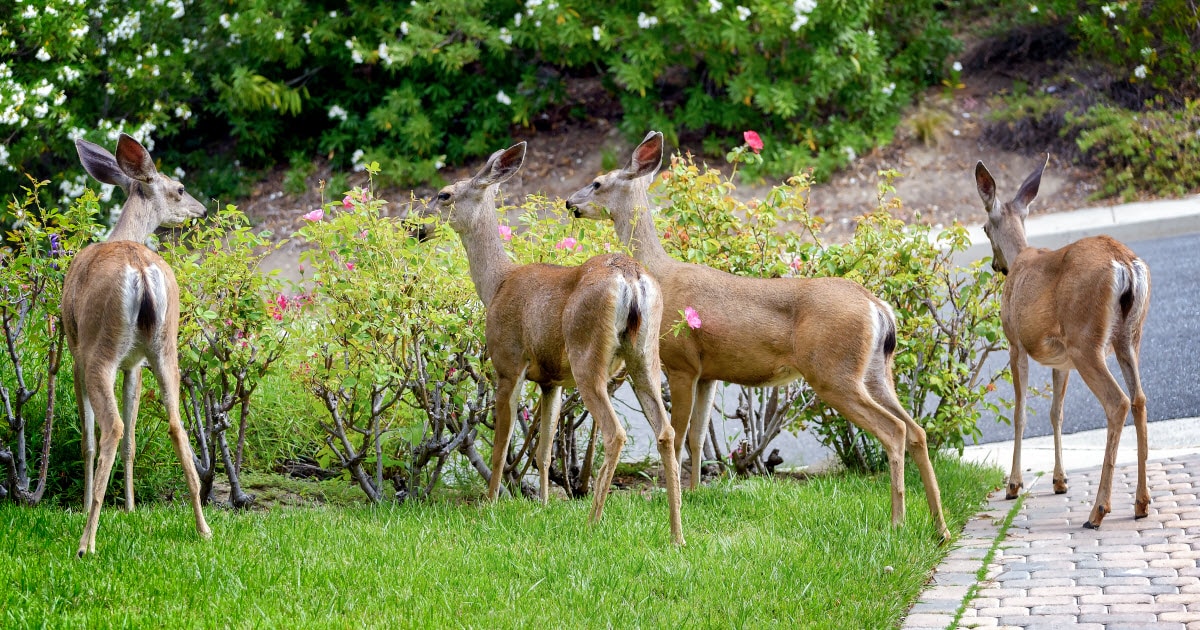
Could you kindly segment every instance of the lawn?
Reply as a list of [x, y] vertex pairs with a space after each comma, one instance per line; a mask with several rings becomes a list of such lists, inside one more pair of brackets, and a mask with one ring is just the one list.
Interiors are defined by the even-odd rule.
[[[756, 478], [719, 480], [683, 497], [685, 549], [669, 545], [664, 492], [621, 491], [609, 498], [603, 522], [594, 528], [584, 525], [590, 501], [554, 500], [547, 508], [526, 500], [502, 500], [496, 504], [449, 502], [381, 506], [288, 508], [242, 513], [206, 508], [214, 539], [200, 541], [184, 505], [149, 505], [130, 515], [112, 506], [102, 514], [96, 554], [79, 561], [73, 557], [85, 517], [77, 509], [0, 507], [0, 625], [7, 627], [51, 626], [254, 627], [619, 627], [746, 627], [895, 628], [948, 548], [936, 543], [918, 476], [908, 470], [907, 526], [894, 531], [888, 523], [888, 476], [825, 475], [804, 481]], [[948, 524], [956, 533], [1001, 480], [1001, 472], [942, 457], [936, 462]]]

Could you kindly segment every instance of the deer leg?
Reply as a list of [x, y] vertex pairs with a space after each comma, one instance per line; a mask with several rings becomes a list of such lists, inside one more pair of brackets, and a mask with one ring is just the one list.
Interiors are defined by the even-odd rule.
[[1068, 489], [1067, 481], [1062, 463], [1062, 429], [1065, 392], [1068, 382], [1070, 373], [1070, 369], [1052, 369], [1052, 379], [1053, 395], [1050, 413], [1050, 421], [1052, 426], [1055, 462], [1053, 474], [1053, 488], [1055, 494], [1065, 494]]
[[84, 366], [81, 361], [75, 361], [74, 366], [74, 385], [78, 412], [81, 424], [81, 444], [84, 478], [83, 507], [86, 512], [89, 508], [90, 500], [94, 490], [94, 479], [96, 446], [95, 433], [95, 419], [92, 407], [87, 393]]
[[1137, 347], [1130, 343], [1119, 343], [1124, 340], [1119, 340], [1115, 347], [1118, 364], [1122, 372], [1131, 400], [1131, 407], [1137, 440], [1138, 456], [1138, 482], [1135, 498], [1134, 519], [1147, 517], [1150, 500], [1146, 475], [1146, 463], [1148, 456], [1148, 447], [1146, 398], [1141, 386]]
[[488, 487], [488, 498], [493, 501], [498, 497], [507, 459], [507, 451], [513, 430], [523, 374], [515, 378], [501, 376], [498, 380], [495, 407], [495, 425], [491, 465], [492, 469]]
[[940, 494], [940, 489], [928, 450], [926, 430], [914, 421], [901, 404], [890, 382], [878, 378], [867, 383], [873, 399], [896, 418], [904, 424], [907, 441], [907, 449], [916, 464], [921, 476], [932, 522], [943, 542], [948, 542], [952, 536], [945, 522]]
[[[677, 370], [666, 373], [672, 399], [671, 422], [674, 432], [674, 441], [676, 461], [682, 461], [684, 439], [688, 436], [689, 423], [693, 415], [693, 407], [695, 402], [698, 376]], [[692, 474], [689, 483], [689, 489], [697, 489], [699, 482], [698, 467], [693, 464], [697, 460], [693, 451]]]
[[585, 406], [599, 425], [605, 449], [603, 462], [594, 491], [593, 506], [589, 521], [593, 523], [599, 522], [602, 517], [604, 506], [621, 452], [626, 441], [626, 433], [613, 408], [604, 382], [598, 383], [578, 383], [578, 388]]
[[1107, 420], [1107, 437], [1105, 454], [1096, 501], [1084, 528], [1097, 529], [1106, 515], [1111, 512], [1111, 490], [1117, 450], [1125, 419], [1130, 409], [1130, 402], [1107, 367], [1103, 351], [1096, 349], [1086, 355], [1073, 358], [1073, 362], [1082, 379], [1100, 402], [1105, 412]]
[[1017, 498], [1023, 485], [1023, 478], [1021, 466], [1021, 447], [1025, 423], [1025, 389], [1027, 385], [1028, 361], [1028, 355], [1021, 349], [1019, 342], [1010, 340], [1010, 368], [1014, 390], [1014, 408], [1013, 419], [1014, 439], [1012, 464], [1006, 490], [1006, 499], [1011, 500]]
[[691, 488], [696, 489], [702, 480], [702, 471], [704, 460], [704, 442], [708, 435], [708, 430], [713, 402], [716, 390], [716, 382], [712, 380], [698, 380], [696, 387], [696, 394], [693, 401], [688, 430], [688, 446], [692, 472], [691, 481]]
[[135, 427], [138, 410], [141, 387], [141, 363], [124, 371], [124, 375], [122, 407], [122, 417], [125, 428], [122, 441], [122, 456], [124, 464], [125, 480], [125, 504], [126, 510], [131, 512], [135, 510], [134, 489], [134, 466], [136, 450]]
[[891, 483], [892, 523], [896, 528], [905, 521], [905, 499], [904, 456], [907, 428], [903, 422], [874, 400], [863, 384], [845, 389], [830, 387], [814, 388], [820, 398], [858, 427], [866, 431], [880, 441], [888, 457]]
[[561, 405], [561, 394], [562, 390], [561, 386], [542, 385], [539, 403], [539, 439], [536, 453], [540, 477], [539, 498], [543, 505], [548, 504], [549, 479], [552, 451]]
[[115, 385], [115, 373], [108, 370], [96, 370], [91, 373], [85, 382], [90, 401], [95, 403], [93, 410], [100, 429], [99, 459], [95, 474], [92, 494], [84, 499], [88, 502], [87, 518], [77, 555], [81, 558], [86, 553], [95, 553], [95, 537], [100, 513], [109, 478], [123, 430], [113, 389]]
[[675, 448], [675, 430], [667, 420], [667, 414], [662, 400], [660, 378], [661, 370], [657, 361], [651, 361], [649, 366], [644, 362], [636, 362], [626, 359], [630, 381], [644, 414], [657, 434], [657, 446], [663, 466], [668, 502], [671, 535], [673, 543], [680, 546], [685, 544], [682, 532], [681, 517], [681, 488], [680, 473]]
[[164, 346], [158, 360], [151, 359], [150, 367], [160, 385], [160, 395], [168, 414], [169, 432], [173, 447], [181, 463], [197, 530], [201, 537], [207, 539], [212, 537], [211, 530], [207, 524], [201, 507], [200, 484], [195, 465], [193, 452], [188, 440], [188, 435], [181, 421], [179, 405], [180, 377], [177, 362], [177, 352], [172, 338]]

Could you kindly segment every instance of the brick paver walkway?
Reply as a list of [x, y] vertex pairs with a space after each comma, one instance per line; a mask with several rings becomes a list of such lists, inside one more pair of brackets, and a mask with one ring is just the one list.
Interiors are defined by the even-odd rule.
[[[1089, 515], [1100, 476], [1100, 467], [1068, 472], [1069, 492], [1055, 496], [1048, 473], [1038, 479], [1026, 474], [1027, 495], [1003, 539], [997, 540], [1001, 526], [1016, 502], [1003, 500], [1003, 491], [996, 492], [985, 511], [971, 520], [946, 560], [939, 566], [930, 585], [904, 621], [904, 630], [960, 628], [1077, 628], [1117, 630], [1139, 628], [1200, 630], [1200, 454], [1148, 462], [1148, 484], [1152, 499], [1148, 518], [1135, 521], [1132, 517], [1136, 465], [1116, 467], [1111, 504], [1113, 511], [1096, 531], [1081, 527]], [[977, 583], [976, 576], [990, 549], [995, 549], [984, 580]], [[957, 625], [951, 626], [959, 609], [963, 613]]]

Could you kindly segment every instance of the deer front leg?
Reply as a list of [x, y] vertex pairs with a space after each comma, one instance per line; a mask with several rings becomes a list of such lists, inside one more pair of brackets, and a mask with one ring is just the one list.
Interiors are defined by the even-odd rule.
[[138, 411], [141, 388], [141, 365], [139, 364], [124, 371], [124, 378], [122, 402], [122, 417], [125, 427], [122, 442], [122, 455], [124, 464], [125, 494], [125, 506], [127, 511], [131, 512], [135, 510], [134, 487], [134, 466], [136, 450], [135, 428]]
[[508, 445], [512, 435], [522, 378], [499, 377], [497, 387], [497, 395], [495, 405], [495, 425], [491, 463], [491, 474], [488, 487], [488, 500], [494, 500], [498, 498], [507, 459], [507, 453]]
[[[697, 375], [680, 370], [667, 372], [667, 378], [672, 401], [671, 414], [671, 424], [674, 431], [674, 443], [677, 462], [682, 461], [684, 442], [687, 436], [696, 394], [697, 382]], [[698, 460], [693, 450], [691, 457], [693, 464], [691, 468], [692, 472], [689, 483], [689, 489], [698, 488], [699, 480], [698, 466], [694, 463]]]
[[1019, 341], [1010, 340], [1010, 363], [1011, 373], [1014, 390], [1014, 404], [1013, 423], [1014, 433], [1013, 458], [1006, 490], [1006, 499], [1011, 500], [1017, 498], [1023, 485], [1023, 478], [1021, 466], [1021, 447], [1025, 423], [1025, 388], [1027, 383], [1028, 361], [1028, 355], [1020, 348]]
[[688, 446], [692, 469], [691, 488], [696, 489], [702, 480], [704, 457], [704, 444], [707, 437], [711, 413], [716, 390], [716, 382], [712, 380], [698, 380], [696, 386], [696, 393], [692, 406], [688, 429]]
[[553, 445], [557, 427], [557, 423], [561, 407], [561, 394], [562, 390], [561, 386], [543, 385], [540, 389], [541, 396], [538, 404], [539, 416], [539, 440], [536, 453], [540, 476], [539, 497], [543, 505], [548, 504], [549, 482], [549, 475]]
[[1101, 471], [1101, 478], [1094, 507], [1084, 527], [1091, 529], [1098, 528], [1105, 516], [1111, 512], [1111, 488], [1118, 446], [1125, 419], [1130, 409], [1130, 402], [1106, 366], [1104, 354], [1100, 351], [1094, 351], [1077, 358], [1073, 361], [1082, 378], [1101, 403], [1107, 417], [1107, 434], [1105, 456]]
[[1052, 379], [1053, 395], [1050, 413], [1050, 421], [1052, 426], [1055, 462], [1053, 474], [1053, 488], [1055, 494], [1065, 494], [1068, 489], [1067, 481], [1062, 463], [1062, 430], [1065, 393], [1070, 373], [1069, 369], [1052, 369]]

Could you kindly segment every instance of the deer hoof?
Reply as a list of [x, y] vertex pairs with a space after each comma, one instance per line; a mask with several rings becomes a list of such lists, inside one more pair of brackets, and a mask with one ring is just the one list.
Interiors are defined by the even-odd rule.
[[1149, 500], [1145, 501], [1135, 501], [1135, 509], [1134, 516], [1135, 520], [1139, 520], [1148, 517], [1148, 512]]
[[1053, 484], [1054, 494], [1065, 494], [1068, 490], [1068, 486], [1065, 479], [1055, 480]]
[[1007, 487], [1006, 494], [1006, 500], [1011, 500], [1016, 499], [1019, 495], [1021, 488], [1023, 488], [1023, 483], [1009, 483]]
[[1105, 506], [1099, 505], [1095, 507], [1092, 514], [1087, 522], [1085, 522], [1084, 527], [1088, 529], [1098, 529], [1103, 519], [1111, 510]]
[[1095, 530], [1099, 528], [1099, 524], [1093, 524], [1090, 520], [1086, 522], [1085, 522], [1083, 526], [1084, 528], [1089, 529]]

